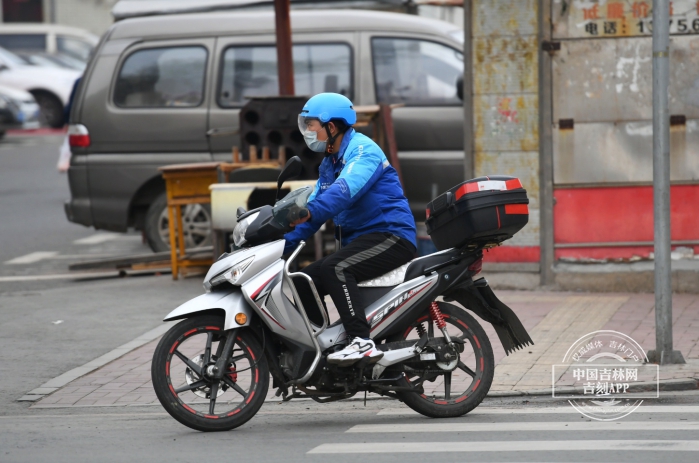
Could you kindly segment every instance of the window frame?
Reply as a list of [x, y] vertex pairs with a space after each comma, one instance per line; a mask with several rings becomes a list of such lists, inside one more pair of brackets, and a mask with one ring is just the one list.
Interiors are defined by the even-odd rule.
[[[235, 105], [223, 106], [220, 101], [220, 96], [223, 84], [224, 60], [225, 53], [232, 48], [244, 48], [265, 47], [276, 48], [276, 44], [264, 43], [256, 43], [244, 44], [231, 44], [222, 49], [218, 61], [218, 72], [215, 99], [217, 107], [224, 110], [230, 110], [241, 109], [248, 102], [236, 103]], [[292, 51], [294, 46], [300, 46], [319, 45], [323, 46], [330, 45], [345, 45], [349, 50], [349, 56], [350, 66], [349, 70], [350, 84], [350, 95], [346, 95], [351, 101], [354, 96], [355, 92], [355, 80], [354, 76], [355, 62], [355, 54], [354, 49], [351, 43], [344, 41], [320, 42], [311, 42], [305, 41], [292, 44]]]
[[453, 103], [445, 103], [437, 104], [436, 102], [414, 103], [415, 102], [408, 103], [404, 102], [386, 103], [379, 102], [378, 97], [378, 87], [376, 67], [376, 59], [374, 51], [374, 40], [379, 39], [388, 39], [434, 43], [450, 49], [455, 52], [462, 54], [462, 62], [465, 52], [449, 44], [436, 40], [428, 38], [409, 36], [397, 36], [373, 35], [369, 37], [369, 43], [372, 65], [373, 88], [374, 94], [374, 101], [378, 104], [400, 104], [406, 107], [458, 107], [463, 106], [463, 101], [457, 98], [458, 101]]
[[[59, 53], [65, 54], [73, 58], [78, 59], [87, 63], [95, 52], [97, 45], [92, 44], [90, 41], [80, 36], [61, 33], [56, 33], [55, 38], [56, 52]], [[76, 56], [66, 51], [61, 51], [59, 43], [63, 40], [71, 40], [85, 44], [90, 47], [90, 50], [87, 57], [85, 59]], [[208, 61], [208, 55], [207, 58]]]
[[[154, 46], [145, 46], [139, 47], [123, 55], [119, 63], [118, 71], [114, 76], [114, 82], [110, 91], [110, 102], [117, 108], [124, 110], [184, 110], [200, 108], [206, 105], [206, 92], [209, 67], [210, 52], [208, 47], [203, 44], [195, 44], [165, 44]], [[148, 50], [171, 49], [176, 48], [200, 48], [204, 50], [206, 54], [204, 65], [204, 73], [202, 77], [202, 85], [201, 98], [197, 105], [185, 106], [125, 106], [118, 104], [115, 98], [116, 88], [124, 66], [130, 57], [142, 51]], [[143, 43], [138, 45], [144, 45]]]

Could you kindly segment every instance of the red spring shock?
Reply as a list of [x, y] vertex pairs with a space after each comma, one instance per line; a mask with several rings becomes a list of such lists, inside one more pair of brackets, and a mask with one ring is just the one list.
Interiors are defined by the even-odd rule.
[[435, 301], [430, 304], [430, 314], [432, 319], [440, 330], [444, 329], [446, 327], [446, 323], [439, 307], [438, 303]]

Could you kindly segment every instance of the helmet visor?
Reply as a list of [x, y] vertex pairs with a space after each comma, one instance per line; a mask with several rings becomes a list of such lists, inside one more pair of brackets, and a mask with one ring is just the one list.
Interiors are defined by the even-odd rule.
[[321, 127], [320, 119], [313, 117], [306, 117], [303, 115], [298, 115], [298, 125], [299, 129], [302, 134], [309, 130], [316, 131]]

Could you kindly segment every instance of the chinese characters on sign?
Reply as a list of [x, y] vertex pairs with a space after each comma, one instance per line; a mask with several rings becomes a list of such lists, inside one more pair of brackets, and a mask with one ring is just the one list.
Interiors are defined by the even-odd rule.
[[[579, 1], [565, 2], [567, 11], [561, 11], [561, 17], [568, 16], [568, 23], [573, 35], [579, 37], [616, 37], [652, 35], [652, 0], [635, 1], [631, 0], [599, 0], [595, 1]], [[670, 4], [670, 34], [699, 34], [699, 0], [672, 0]]]
[[577, 380], [583, 380], [587, 381], [583, 385], [583, 394], [606, 395], [617, 393], [625, 393], [629, 390], [629, 385], [628, 381], [638, 381], [638, 368], [604, 368], [579, 368], [573, 370], [573, 377]]

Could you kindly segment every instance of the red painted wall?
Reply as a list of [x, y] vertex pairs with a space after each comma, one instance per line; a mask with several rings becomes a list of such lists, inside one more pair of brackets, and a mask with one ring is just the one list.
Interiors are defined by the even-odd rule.
[[[653, 186], [624, 186], [622, 187], [560, 188], [553, 190], [556, 201], [554, 208], [554, 243], [634, 242], [642, 241], [652, 242], [654, 237], [653, 224]], [[671, 234], [674, 241], [699, 241], [699, 185], [677, 185], [671, 187]], [[578, 260], [591, 259], [628, 259], [635, 256], [648, 257], [653, 250], [653, 246], [636, 246], [632, 247], [570, 248], [556, 249], [556, 259], [566, 258]], [[539, 246], [508, 246], [506, 241], [503, 246], [492, 249], [484, 253], [484, 262], [538, 262], [540, 258]], [[694, 246], [695, 255], [699, 255], [699, 246]]]
[[[554, 243], [624, 242], [644, 241], [652, 242], [654, 237], [653, 224], [653, 186], [626, 186], [622, 187], [590, 188], [572, 188], [554, 189], [554, 195], [556, 202], [554, 209]], [[673, 240], [699, 240], [699, 185], [677, 185], [671, 187], [671, 235]], [[637, 247], [556, 249], [556, 259], [564, 257], [579, 259], [585, 258], [602, 259], [623, 259], [635, 256], [647, 257], [652, 250], [652, 246], [648, 247]]]

